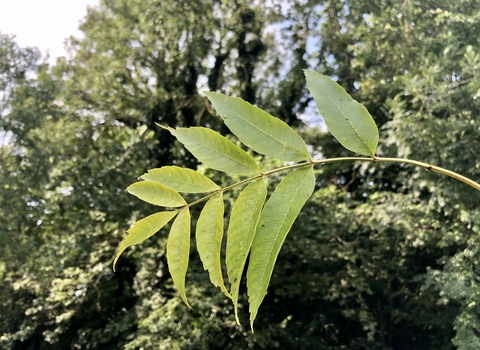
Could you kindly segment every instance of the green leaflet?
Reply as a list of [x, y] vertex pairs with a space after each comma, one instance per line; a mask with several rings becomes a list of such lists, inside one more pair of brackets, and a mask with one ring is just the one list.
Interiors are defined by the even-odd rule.
[[196, 243], [199, 254], [205, 270], [209, 272], [210, 279], [213, 285], [219, 287], [230, 299], [231, 297], [224, 285], [222, 273], [220, 256], [221, 244], [223, 236], [224, 220], [224, 211], [223, 194], [221, 192], [208, 200], [199, 217], [196, 229]]
[[217, 112], [221, 116], [228, 127], [240, 140], [244, 144], [260, 154], [271, 156], [286, 161], [297, 161], [310, 160], [310, 156], [304, 141], [297, 133], [284, 122], [262, 110], [238, 98], [228, 97], [224, 95], [211, 92], [205, 92], [206, 96], [209, 98]]
[[375, 155], [379, 137], [378, 130], [373, 119], [365, 107], [353, 99], [343, 88], [328, 77], [312, 71], [305, 71], [307, 82], [307, 86], [315, 100], [319, 111], [324, 119], [329, 131], [338, 141], [342, 145], [349, 150], [364, 155], [374, 157]]
[[201, 193], [215, 191], [221, 188], [204, 175], [191, 169], [178, 167], [179, 166], [163, 166], [165, 167], [148, 170], [148, 172], [139, 178], [146, 180], [159, 183], [172, 189], [179, 192], [190, 193]]
[[239, 325], [238, 312], [238, 300], [240, 283], [247, 257], [254, 238], [260, 213], [266, 198], [267, 192], [263, 178], [248, 185], [239, 195], [232, 208], [227, 234], [226, 263], [228, 276], [231, 286], [230, 290], [235, 310], [235, 317]]
[[130, 185], [127, 189], [128, 192], [136, 196], [140, 199], [146, 202], [160, 206], [169, 207], [179, 207], [187, 204], [183, 198], [179, 193], [174, 190], [163, 185], [155, 182], [149, 181], [142, 181]]
[[121, 242], [119, 246], [118, 246], [114, 255], [113, 268], [115, 272], [115, 266], [118, 259], [125, 249], [131, 246], [142, 242], [150, 237], [160, 230], [164, 226], [179, 212], [177, 211], [170, 211], [166, 212], [160, 212], [149, 216], [136, 222], [127, 232], [128, 234]]
[[167, 249], [166, 253], [167, 257], [168, 268], [174, 283], [180, 294], [182, 299], [189, 308], [191, 308], [186, 298], [185, 285], [185, 278], [188, 267], [190, 248], [190, 222], [191, 220], [189, 208], [186, 207], [180, 211], [171, 228], [167, 243]]
[[259, 308], [264, 298], [273, 270], [279, 252], [287, 234], [303, 206], [314, 190], [315, 181], [312, 166], [295, 170], [288, 174], [280, 183], [266, 203], [261, 213], [257, 227], [257, 231], [253, 241], [250, 256], [250, 260], [247, 272], [247, 285], [250, 309], [250, 322], [253, 331], [253, 323], [255, 319]]
[[244, 175], [258, 174], [262, 172], [253, 158], [243, 150], [236, 146], [229, 140], [216, 132], [206, 128], [200, 127], [181, 128], [175, 129], [167, 127], [162, 127], [168, 130], [200, 161], [210, 168], [229, 173]]

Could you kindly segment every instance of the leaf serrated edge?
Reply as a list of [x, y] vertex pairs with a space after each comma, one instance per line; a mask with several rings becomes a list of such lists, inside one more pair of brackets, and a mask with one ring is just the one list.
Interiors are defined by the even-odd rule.
[[[250, 326], [253, 333], [253, 323], [256, 317], [259, 308], [264, 298], [273, 272], [274, 266], [282, 245], [296, 218], [306, 202], [313, 192], [315, 182], [313, 172], [313, 165], [293, 171], [286, 176], [279, 185], [267, 201], [261, 213], [250, 255], [250, 260], [247, 272], [247, 285], [250, 309]], [[282, 190], [282, 185], [291, 181], [290, 177], [296, 176], [301, 171], [305, 171], [305, 175], [296, 190], [297, 195], [302, 189], [304, 193], [301, 204], [298, 208], [298, 211], [294, 212], [294, 217], [291, 223], [287, 223], [287, 227], [282, 236], [279, 236], [283, 226], [283, 222], [280, 226], [269, 253], [270, 257], [264, 265], [254, 265], [257, 254], [255, 250], [255, 244], [258, 240], [262, 239], [261, 235], [261, 231], [264, 226], [262, 222], [264, 218], [270, 216], [270, 211]], [[263, 276], [259, 279], [254, 280], [264, 281], [265, 287], [260, 284], [257, 284], [255, 293], [251, 293], [251, 272], [259, 267], [264, 267]], [[297, 199], [294, 195], [286, 212], [283, 220], [286, 220], [289, 210]], [[308, 189], [303, 187], [305, 180], [306, 182], [309, 177]], [[274, 249], [277, 242], [278, 242], [278, 249]], [[257, 253], [262, 254], [267, 251], [261, 251]], [[251, 299], [256, 299], [254, 303]], [[262, 244], [265, 240], [260, 242]]]
[[[179, 128], [184, 130], [193, 129], [202, 129], [208, 132], [214, 132], [219, 136], [224, 139], [224, 141], [233, 147], [236, 151], [247, 159], [252, 163], [248, 165], [240, 160], [234, 158], [230, 155], [225, 153], [221, 153], [217, 150], [211, 148], [206, 145], [201, 143], [196, 143], [205, 148], [206, 148], [222, 157], [227, 158], [233, 162], [245, 169], [250, 169], [248, 172], [244, 171], [235, 171], [217, 168], [212, 166], [212, 164], [204, 164], [213, 169], [228, 173], [232, 173], [242, 175], [258, 174], [262, 174], [262, 172], [258, 165], [253, 158], [249, 154], [239, 147], [234, 144], [229, 139], [218, 133], [208, 128], [200, 127], [190, 127], [188, 128]], [[178, 134], [178, 130], [170, 127], [157, 124], [159, 126], [168, 131], [191, 152], [190, 148], [182, 142], [176, 134]], [[200, 158], [193, 154], [197, 159]], [[200, 159], [199, 159], [201, 162], [206, 163]]]
[[[373, 125], [376, 131], [375, 140], [376, 145], [373, 150], [368, 144], [367, 140], [360, 134], [358, 130], [353, 124], [350, 117], [346, 113], [336, 102], [335, 100], [325, 89], [323, 82], [317, 84], [323, 91], [326, 96], [328, 96], [331, 101], [336, 107], [344, 117], [356, 134], [358, 138], [361, 142], [366, 152], [353, 151], [365, 155], [370, 156], [375, 160], [375, 155], [376, 149], [378, 145], [378, 129], [373, 121]], [[373, 120], [370, 114], [364, 105], [353, 99], [350, 94], [348, 94], [344, 88], [326, 76], [313, 71], [307, 70], [303, 70], [307, 80], [307, 88], [311, 91], [309, 80], [324, 80], [328, 79], [328, 83], [334, 83], [336, 88], [339, 88], [348, 99], [348, 102], [352, 102], [358, 106], [359, 106], [362, 111], [368, 114], [369, 119]], [[352, 151], [353, 150], [343, 145], [343, 142], [338, 141], [346, 148]], [[325, 121], [326, 125], [328, 123]]]
[[[148, 172], [140, 176], [139, 179], [147, 181], [157, 182], [178, 192], [187, 193], [206, 193], [220, 190], [221, 188], [205, 175], [197, 171], [188, 168], [184, 168], [176, 166], [164, 166], [160, 168], [149, 169]], [[198, 183], [187, 181], [185, 181], [182, 175], [189, 176], [190, 179], [195, 176], [203, 181], [203, 183]], [[196, 186], [197, 190], [184, 190], [181, 186]], [[166, 176], [175, 173], [179, 176], [175, 178]], [[171, 183], [180, 184], [172, 187]], [[160, 172], [164, 172], [167, 174], [160, 174]], [[160, 178], [163, 175], [165, 178]]]
[[[274, 140], [282, 146], [282, 148], [286, 148], [300, 156], [301, 156], [301, 159], [295, 159], [295, 161], [307, 160], [310, 161], [311, 159], [309, 152], [304, 143], [306, 153], [302, 152], [288, 143], [277, 138], [273, 137], [273, 135], [267, 133], [256, 125], [247, 120], [240, 114], [231, 108], [224, 105], [222, 107], [229, 110], [233, 114], [237, 116], [240, 120], [254, 128], [260, 132], [264, 135]], [[267, 112], [239, 98], [230, 97], [225, 95], [214, 92], [204, 92], [206, 96], [210, 99], [209, 95], [210, 96], [215, 95], [224, 97], [228, 99], [232, 99], [238, 102], [242, 102], [248, 105], [248, 107], [266, 114], [265, 118], [266, 116], [269, 120], [271, 118], [273, 123], [277, 123], [287, 128], [302, 141], [304, 141], [288, 124], [277, 118], [271, 115]], [[243, 142], [242, 138], [238, 135], [238, 131], [231, 130], [239, 139]], [[230, 129], [230, 127], [225, 118], [219, 113], [219, 114]], [[287, 161], [291, 161], [291, 159], [278, 158]], [[247, 144], [245, 145], [253, 149], [254, 148]], [[257, 152], [263, 154], [261, 151], [255, 150]]]
[[[166, 253], [168, 268], [169, 271], [175, 286], [179, 292], [182, 299], [187, 306], [192, 309], [186, 297], [185, 284], [185, 278], [188, 267], [190, 248], [190, 224], [191, 220], [189, 208], [185, 207], [179, 211], [179, 213], [172, 225], [167, 241]], [[185, 267], [181, 266], [179, 268], [174, 268], [174, 260], [176, 265], [179, 259], [183, 259]], [[177, 244], [179, 240], [180, 244]]]
[[[230, 292], [234, 306], [234, 310], [236, 322], [240, 325], [238, 314], [238, 301], [240, 281], [243, 274], [247, 259], [255, 234], [261, 210], [265, 202], [267, 191], [264, 180], [265, 179], [261, 178], [250, 184], [242, 191], [232, 207], [229, 226], [227, 232], [226, 264], [229, 281], [231, 285]], [[238, 212], [240, 205], [244, 205], [245, 201], [251, 201], [250, 191], [255, 191], [256, 199], [255, 207], [251, 212], [251, 217], [249, 218], [250, 224], [243, 241], [241, 241], [239, 246], [237, 240], [239, 232], [235, 232], [238, 227], [233, 227], [237, 218], [246, 212]], [[232, 259], [239, 254], [243, 254], [239, 266], [232, 266]], [[236, 267], [239, 270], [234, 274]], [[259, 185], [261, 191], [257, 190]], [[242, 221], [246, 218], [242, 216]], [[244, 200], [245, 196], [248, 199]]]
[[[167, 211], [155, 213], [135, 222], [131, 228], [127, 232], [127, 236], [124, 237], [117, 248], [112, 258], [113, 262], [113, 271], [116, 272], [116, 264], [119, 258], [124, 251], [128, 248], [134, 245], [141, 243], [155, 234], [167, 224], [178, 214], [178, 210], [168, 212]], [[144, 238], [133, 243], [123, 246], [124, 242], [136, 234], [141, 236], [142, 232], [137, 233], [133, 232], [137, 230], [143, 230], [140, 226], [158, 217], [163, 220], [160, 225], [155, 226], [151, 230], [151, 226]], [[164, 215], [167, 218], [163, 218]]]
[[[223, 192], [219, 192], [210, 198], [201, 212], [197, 223], [195, 237], [196, 235], [197, 250], [200, 256], [204, 269], [208, 271], [211, 283], [215, 286], [220, 288], [223, 293], [229, 298], [232, 299], [232, 297], [226, 288], [224, 284], [220, 255], [221, 251], [221, 243], [224, 232], [224, 211]], [[213, 245], [213, 251], [204, 251], [202, 241], [209, 232], [212, 240], [209, 245]], [[209, 231], [205, 222], [212, 219], [209, 214], [213, 215], [213, 232]], [[216, 211], [214, 213], [210, 213], [211, 209]], [[209, 254], [214, 254], [212, 259]]]

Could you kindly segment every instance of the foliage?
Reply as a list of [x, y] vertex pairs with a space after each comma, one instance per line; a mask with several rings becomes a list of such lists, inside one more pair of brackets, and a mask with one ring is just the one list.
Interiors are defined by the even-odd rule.
[[[327, 77], [307, 70], [307, 83], [331, 132], [346, 149], [372, 157], [364, 159], [353, 157], [313, 161], [309, 155], [305, 144], [289, 126], [265, 112], [242, 100], [210, 93], [212, 104], [243, 144], [262, 154], [285, 160], [299, 160], [303, 162], [263, 172], [250, 155], [219, 134], [209, 129], [196, 127], [176, 129], [166, 128], [205, 166], [228, 173], [254, 176], [223, 188], [218, 187], [213, 193], [188, 204], [179, 193], [172, 188], [146, 180], [135, 183], [128, 188], [129, 192], [149, 203], [165, 207], [183, 207], [179, 215], [180, 229], [174, 224], [168, 240], [170, 249], [167, 261], [174, 281], [185, 303], [189, 306], [185, 294], [185, 276], [189, 257], [187, 251], [190, 232], [190, 219], [184, 220], [185, 215], [190, 218], [189, 207], [201, 201], [207, 200], [198, 220], [196, 234], [197, 250], [213, 285], [220, 288], [226, 296], [233, 299], [238, 323], [238, 285], [234, 284], [242, 277], [246, 255], [250, 256], [247, 272], [247, 287], [248, 291], [251, 329], [267, 290], [277, 257], [289, 231], [305, 203], [313, 193], [315, 185], [313, 165], [349, 160], [380, 162], [402, 162], [422, 166], [427, 169], [450, 176], [466, 183], [480, 191], [480, 184], [453, 172], [432, 165], [406, 159], [379, 158], [375, 156], [378, 140], [378, 131], [371, 116], [364, 106], [355, 101], [337, 84]], [[228, 231], [233, 237], [227, 236], [227, 240], [240, 241], [239, 245], [228, 244], [225, 260], [229, 261], [227, 269], [229, 275], [235, 274], [230, 294], [223, 283], [221, 260], [221, 249], [224, 232], [224, 204], [223, 193], [227, 190], [251, 181], [256, 191], [252, 192], [249, 185], [239, 196], [233, 207], [245, 207], [244, 201], [254, 202], [253, 209], [244, 214], [240, 210], [233, 211]], [[164, 226], [177, 212], [168, 211], [158, 213], [136, 222], [115, 253], [114, 266], [122, 252], [128, 247], [142, 242]], [[257, 183], [264, 182], [267, 175], [289, 169], [295, 169], [282, 180], [265, 203], [265, 190], [257, 190]], [[199, 173], [194, 176], [201, 180], [197, 183], [193, 176], [180, 179], [189, 187], [201, 186], [207, 180]], [[168, 168], [150, 170], [162, 184], [169, 181], [169, 174], [164, 178], [158, 174], [168, 172]]]
[[[158, 349], [268, 349], [287, 348], [320, 349], [471, 349], [479, 341], [475, 323], [480, 314], [474, 304], [479, 289], [476, 280], [479, 197], [468, 186], [408, 164], [341, 162], [315, 167], [315, 190], [300, 213], [280, 251], [270, 284], [255, 323], [255, 334], [235, 324], [233, 304], [209, 282], [192, 236], [185, 291], [193, 310], [184, 305], [169, 275], [165, 248], [173, 220], [160, 233], [124, 252], [114, 274], [108, 261], [132, 222], [154, 213], [153, 208], [122, 190], [148, 169], [169, 166], [196, 169], [223, 188], [242, 179], [242, 175], [228, 176], [201, 166], [167, 130], [156, 127], [155, 122], [171, 128], [206, 127], [217, 131], [245, 150], [213, 113], [210, 103], [197, 92], [205, 89], [244, 99], [296, 128], [313, 160], [351, 156], [334, 136], [322, 132], [321, 119], [307, 90], [303, 70], [313, 68], [337, 81], [354, 99], [367, 107], [379, 129], [378, 157], [406, 157], [440, 165], [478, 181], [478, 0], [422, 1], [347, 0], [260, 2], [251, 0], [179, 2], [166, 1], [104, 0], [90, 9], [80, 28], [83, 37], [68, 40], [69, 55], [50, 67], [44, 64], [36, 49], [18, 47], [12, 38], [0, 40], [8, 58], [0, 64], [24, 73], [0, 80], [8, 83], [0, 120], [0, 347], [15, 349]], [[245, 276], [239, 282], [238, 315], [241, 325], [249, 324]], [[286, 165], [281, 161], [251, 153], [261, 169], [275, 169]], [[225, 213], [230, 213], [242, 186], [224, 192]], [[280, 182], [284, 173], [269, 174], [267, 196]], [[191, 206], [191, 225], [196, 225], [202, 205]], [[188, 194], [188, 203], [202, 197], [199, 192]]]

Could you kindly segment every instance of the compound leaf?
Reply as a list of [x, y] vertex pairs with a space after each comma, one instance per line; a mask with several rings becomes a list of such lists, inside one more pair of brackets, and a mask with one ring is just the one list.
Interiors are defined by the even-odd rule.
[[127, 191], [142, 200], [149, 203], [160, 206], [169, 207], [179, 207], [187, 204], [183, 198], [179, 193], [174, 190], [163, 185], [155, 182], [149, 181], [142, 181], [133, 184], [128, 187]]
[[271, 156], [286, 161], [294, 161], [311, 160], [305, 143], [299, 135], [284, 122], [279, 119], [241, 99], [235, 98], [212, 92], [205, 92], [217, 112], [222, 118], [228, 127], [239, 139], [244, 144], [260, 154]]
[[225, 137], [212, 130], [206, 128], [200, 127], [180, 128], [176, 129], [161, 126], [168, 130], [201, 162], [210, 168], [229, 173], [244, 175], [258, 174], [262, 172], [253, 158], [247, 153], [235, 145]]
[[182, 299], [189, 308], [191, 308], [186, 298], [185, 285], [185, 278], [188, 267], [190, 248], [190, 224], [191, 220], [189, 208], [187, 207], [181, 210], [172, 225], [167, 241], [166, 253], [169, 272], [177, 289], [180, 293]]
[[253, 331], [253, 323], [266, 293], [277, 257], [287, 234], [303, 206], [314, 190], [315, 181], [313, 172], [313, 168], [311, 166], [295, 170], [288, 174], [280, 183], [266, 203], [261, 213], [252, 245], [250, 256], [250, 260], [247, 272], [247, 286], [249, 299], [250, 323]]
[[305, 71], [307, 82], [307, 86], [316, 102], [317, 107], [325, 122], [329, 131], [338, 141], [342, 145], [349, 150], [364, 155], [374, 157], [378, 142], [379, 135], [375, 122], [365, 107], [356, 101], [338, 84], [328, 77], [312, 71]]
[[221, 188], [204, 175], [191, 169], [178, 167], [179, 166], [163, 166], [165, 167], [148, 170], [148, 172], [139, 178], [146, 180], [159, 183], [172, 189], [179, 192], [190, 193], [202, 193], [214, 191]]
[[168, 211], [166, 212], [161, 212], [153, 214], [145, 218], [138, 221], [127, 231], [128, 235], [122, 240], [119, 246], [118, 246], [114, 255], [113, 268], [115, 272], [115, 266], [118, 259], [125, 249], [133, 245], [138, 244], [142, 242], [152, 236], [157, 232], [171, 220], [179, 211]]
[[225, 287], [222, 274], [220, 254], [224, 225], [224, 209], [223, 194], [219, 193], [207, 201], [199, 217], [196, 228], [196, 243], [199, 254], [205, 270], [209, 271], [209, 276], [212, 284], [218, 287], [230, 298], [232, 298]]
[[259, 179], [249, 185], [242, 191], [232, 207], [227, 235], [226, 259], [227, 273], [231, 286], [230, 291], [234, 306], [237, 323], [239, 324], [238, 313], [238, 304], [239, 288], [247, 257], [251, 247], [261, 210], [265, 201], [267, 193], [266, 187], [263, 179]]

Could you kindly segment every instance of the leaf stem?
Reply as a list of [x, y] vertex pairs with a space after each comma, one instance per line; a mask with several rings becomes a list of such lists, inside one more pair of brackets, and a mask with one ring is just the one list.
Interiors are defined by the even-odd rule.
[[[211, 198], [218, 194], [218, 193], [227, 191], [235, 187], [255, 180], [260, 178], [264, 176], [264, 174], [263, 173], [250, 178], [248, 178], [228, 186], [215, 191], [195, 201], [188, 204], [186, 205], [189, 207], [204, 201]], [[277, 170], [279, 169], [274, 169]]]
[[312, 164], [316, 165], [320, 165], [330, 163], [342, 161], [359, 161], [370, 162], [374, 162], [379, 158], [374, 158], [356, 157], [341, 157], [337, 158], [334, 158], [324, 159], [313, 161], [312, 160]]
[[402, 163], [409, 164], [421, 167], [427, 170], [442, 174], [463, 182], [480, 191], [480, 184], [470, 179], [455, 172], [436, 166], [426, 163], [408, 159], [400, 158], [387, 158], [377, 157], [373, 158], [359, 157], [341, 157], [335, 158], [324, 159], [307, 162], [293, 164], [271, 170], [240, 181], [234, 184], [233, 184], [209, 194], [195, 201], [186, 205], [189, 207], [204, 201], [212, 197], [221, 192], [224, 192], [238, 186], [261, 178], [281, 171], [299, 168], [312, 165], [320, 165], [343, 161], [356, 161], [376, 163]]
[[480, 184], [470, 179], [455, 172], [446, 169], [441, 167], [436, 166], [426, 163], [413, 160], [398, 158], [375, 158], [375, 162], [384, 162], [399, 163], [403, 163], [410, 164], [425, 168], [427, 170], [442, 174], [450, 177], [465, 183], [469, 185], [479, 191], [480, 191]]
[[378, 157], [374, 158], [354, 157], [342, 157], [340, 158], [336, 158], [324, 159], [316, 161], [313, 161], [313, 164], [318, 165], [335, 162], [342, 161], [360, 161], [376, 163], [402, 163], [409, 164], [421, 167], [427, 170], [442, 174], [463, 182], [480, 191], [480, 184], [464, 176], [452, 171], [446, 169], [441, 167], [436, 166], [426, 163], [408, 159], [402, 158], [386, 158]]

